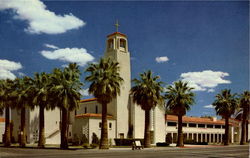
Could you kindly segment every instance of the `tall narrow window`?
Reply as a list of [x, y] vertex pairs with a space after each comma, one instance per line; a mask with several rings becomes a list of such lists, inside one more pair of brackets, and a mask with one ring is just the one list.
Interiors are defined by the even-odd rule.
[[112, 129], [112, 123], [109, 123], [109, 128]]
[[126, 42], [126, 40], [122, 39], [120, 39], [120, 47], [125, 48]]
[[96, 115], [98, 112], [98, 106], [96, 104]]
[[85, 113], [87, 113], [87, 107], [85, 107]]
[[113, 49], [113, 44], [114, 46], [113, 41], [113, 39], [109, 39], [108, 42], [108, 47], [109, 49]]

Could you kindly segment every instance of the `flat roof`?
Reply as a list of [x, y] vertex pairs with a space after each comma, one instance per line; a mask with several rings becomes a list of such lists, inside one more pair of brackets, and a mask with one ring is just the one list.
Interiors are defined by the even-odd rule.
[[[213, 118], [209, 118], [193, 117], [184, 116], [182, 117], [183, 119], [183, 123], [197, 123], [208, 124], [221, 125], [225, 125], [225, 121], [223, 120], [213, 120]], [[175, 115], [166, 115], [166, 121], [169, 121], [178, 122], [178, 117]], [[230, 119], [230, 125], [238, 126], [239, 124], [238, 125], [238, 120], [232, 119]]]

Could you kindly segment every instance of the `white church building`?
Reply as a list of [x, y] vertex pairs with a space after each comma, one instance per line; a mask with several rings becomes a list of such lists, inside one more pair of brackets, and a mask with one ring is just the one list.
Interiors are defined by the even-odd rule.
[[[121, 92], [112, 102], [108, 104], [108, 136], [114, 144], [114, 138], [144, 138], [144, 112], [141, 107], [132, 102], [129, 92], [131, 88], [131, 76], [130, 53], [128, 47], [128, 40], [126, 35], [119, 32], [115, 32], [107, 36], [106, 43], [106, 49], [104, 55], [105, 57], [109, 57], [120, 63], [120, 74], [124, 81], [120, 88]], [[84, 135], [88, 138], [90, 144], [92, 141], [92, 134], [95, 133], [100, 139], [101, 131], [101, 119], [102, 107], [100, 103], [98, 103], [96, 98], [89, 99], [80, 100], [80, 108], [70, 113], [70, 121], [68, 133], [69, 139], [72, 140], [76, 136], [80, 138]], [[222, 142], [222, 139], [224, 131], [224, 120], [210, 120], [202, 118], [195, 118], [185, 117], [183, 123], [185, 124], [183, 130], [185, 137], [189, 139], [194, 139], [201, 142], [206, 141], [213, 143], [217, 143]], [[165, 109], [158, 106], [151, 111], [151, 120], [150, 124], [151, 138], [151, 143], [155, 144], [158, 142], [165, 142], [166, 135], [171, 135], [174, 143], [177, 135], [177, 117], [173, 116], [165, 115]], [[59, 108], [54, 110], [45, 112], [45, 130], [46, 144], [60, 144], [60, 122], [61, 116]], [[26, 123], [27, 143], [35, 143], [38, 141], [39, 119], [39, 108], [35, 108], [34, 110], [27, 109], [26, 114]], [[12, 137], [17, 142], [20, 129], [20, 111], [12, 110], [11, 113], [11, 119], [13, 123]], [[230, 137], [231, 142], [239, 142], [240, 127], [240, 122], [235, 121], [234, 123], [231, 123], [231, 133]]]

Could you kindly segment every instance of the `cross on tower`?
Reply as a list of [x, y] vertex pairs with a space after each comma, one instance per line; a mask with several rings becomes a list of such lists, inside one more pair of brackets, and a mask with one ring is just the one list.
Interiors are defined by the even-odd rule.
[[118, 21], [117, 19], [115, 24], [116, 30], [117, 33], [118, 31], [118, 27], [120, 26], [118, 22]]

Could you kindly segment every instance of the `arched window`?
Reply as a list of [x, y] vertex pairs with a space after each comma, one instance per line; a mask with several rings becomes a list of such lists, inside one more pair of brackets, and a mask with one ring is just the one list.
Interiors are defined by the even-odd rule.
[[125, 48], [126, 46], [126, 40], [124, 39], [120, 39], [120, 47]]
[[109, 39], [108, 42], [108, 47], [109, 49], [113, 49], [114, 48], [113, 45], [114, 47], [113, 40], [114, 39]]

